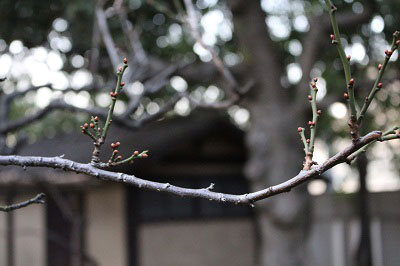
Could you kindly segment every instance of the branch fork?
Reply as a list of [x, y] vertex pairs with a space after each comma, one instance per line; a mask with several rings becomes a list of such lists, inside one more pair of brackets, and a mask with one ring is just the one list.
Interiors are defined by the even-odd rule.
[[117, 82], [116, 86], [114, 90], [110, 92], [110, 96], [112, 100], [109, 109], [104, 126], [102, 129], [99, 123], [99, 117], [97, 116], [91, 117], [90, 123], [85, 123], [80, 127], [83, 134], [86, 135], [93, 140], [94, 149], [92, 153], [92, 157], [91, 164], [96, 167], [101, 168], [110, 167], [120, 165], [126, 163], [133, 163], [133, 160], [139, 158], [148, 158], [148, 151], [142, 151], [140, 154], [138, 151], [134, 151], [132, 155], [127, 158], [123, 160], [121, 155], [118, 155], [119, 152], [117, 148], [120, 146], [120, 142], [112, 143], [111, 147], [113, 151], [107, 163], [102, 163], [99, 157], [102, 145], [106, 142], [107, 135], [112, 122], [112, 118], [116, 102], [121, 91], [125, 87], [125, 82], [122, 81], [123, 75], [125, 71], [128, 66], [128, 62], [127, 58], [123, 58], [123, 66], [118, 68], [116, 75], [117, 75]]

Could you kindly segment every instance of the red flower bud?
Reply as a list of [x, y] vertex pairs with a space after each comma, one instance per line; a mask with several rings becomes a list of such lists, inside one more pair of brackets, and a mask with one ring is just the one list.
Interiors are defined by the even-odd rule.
[[311, 84], [312, 88], [316, 88], [316, 85], [313, 81]]
[[117, 156], [116, 160], [121, 160], [122, 158], [122, 156], [118, 155], [120, 156]]
[[118, 152], [118, 150], [114, 150], [113, 153], [113, 154], [117, 154]]
[[122, 72], [122, 67], [118, 67], [118, 72]]
[[88, 129], [89, 126], [88, 123], [86, 123], [82, 126], [86, 129]]
[[300, 133], [304, 130], [300, 127], [298, 129], [299, 134]]
[[306, 142], [309, 143], [310, 143], [310, 139], [307, 139]]
[[99, 121], [99, 117], [97, 115], [94, 119], [95, 122], [98, 122]]
[[308, 95], [308, 100], [312, 101], [310, 100], [312, 100], [312, 96], [310, 95]]
[[378, 88], [382, 88], [383, 84], [382, 83], [378, 83], [377, 86]]
[[378, 66], [378, 70], [381, 70], [382, 68], [382, 64], [379, 64]]
[[400, 40], [397, 40], [395, 44], [398, 46], [400, 46]]
[[122, 87], [126, 86], [125, 85], [125, 82], [121, 82], [120, 85]]
[[343, 96], [345, 100], [349, 99], [349, 97], [347, 93], [344, 93]]
[[317, 114], [320, 115], [322, 114], [322, 111], [321, 110], [317, 110]]
[[313, 80], [315, 83], [319, 80], [318, 79], [317, 77], [314, 77]]
[[92, 123], [91, 122], [89, 126], [91, 126], [89, 127], [93, 129], [94, 128], [94, 124]]
[[121, 146], [120, 145], [120, 142], [116, 142], [115, 145], [117, 147]]
[[313, 125], [313, 121], [308, 121], [308, 125], [311, 126]]
[[386, 50], [385, 53], [387, 56], [391, 56], [393, 52], [391, 51], [393, 50]]
[[351, 80], [350, 78], [349, 85], [354, 85], [354, 79], [352, 78]]
[[134, 151], [133, 155], [136, 156], [140, 155], [139, 154], [139, 152], [138, 151]]
[[351, 60], [351, 56], [349, 54], [347, 57], [348, 62], [349, 61]]
[[335, 35], [333, 34], [331, 34], [330, 37], [331, 40], [335, 40]]
[[141, 158], [147, 158], [148, 156], [149, 155], [145, 153], [141, 155]]
[[114, 143], [110, 143], [112, 144], [110, 145], [112, 149], [115, 149], [115, 144]]
[[124, 64], [127, 64], [128, 63], [128, 59], [126, 58], [124, 58], [123, 61]]

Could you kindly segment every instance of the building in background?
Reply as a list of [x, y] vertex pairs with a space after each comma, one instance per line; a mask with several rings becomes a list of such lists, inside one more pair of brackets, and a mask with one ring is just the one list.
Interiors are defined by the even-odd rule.
[[[19, 200], [39, 191], [47, 192], [48, 201], [45, 205], [28, 207], [8, 214], [0, 213], [0, 265], [56, 265], [60, 266], [79, 265], [151, 266], [156, 265], [255, 265], [258, 229], [250, 207], [219, 204], [200, 199], [184, 199], [166, 194], [142, 190], [126, 185], [94, 180], [85, 176], [49, 169], [24, 169], [8, 167], [1, 169], [0, 176], [2, 202]], [[121, 141], [121, 154], [128, 154], [134, 150], [150, 149], [149, 160], [139, 160], [118, 170], [151, 180], [195, 188], [207, 187], [213, 182], [217, 191], [239, 194], [251, 191], [242, 172], [246, 156], [243, 133], [224, 118], [212, 112], [187, 118], [177, 118], [153, 124], [135, 133], [119, 128], [111, 128], [110, 141]], [[305, 256], [310, 265], [351, 265], [358, 245], [360, 229], [357, 217], [356, 205], [352, 195], [327, 194], [312, 198], [312, 209], [309, 214], [310, 219], [309, 229], [311, 233], [307, 241], [308, 252]], [[400, 211], [397, 207], [400, 203], [400, 193], [372, 193], [371, 198], [371, 215], [372, 246], [374, 265], [395, 265], [400, 259], [397, 249], [400, 245]], [[21, 153], [25, 155], [60, 156], [82, 162], [89, 162], [92, 149], [91, 144], [83, 135], [67, 134], [51, 139], [45, 139], [24, 148]], [[102, 152], [105, 161], [111, 150], [105, 146]]]

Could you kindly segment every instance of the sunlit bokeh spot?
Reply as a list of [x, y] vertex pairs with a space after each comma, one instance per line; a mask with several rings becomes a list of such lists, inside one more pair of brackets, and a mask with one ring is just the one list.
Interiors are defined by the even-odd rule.
[[379, 33], [383, 31], [385, 25], [384, 21], [382, 17], [378, 15], [379, 16], [374, 16], [374, 17], [371, 22], [370, 25], [371, 30], [376, 33]]
[[197, 43], [195, 43], [193, 47], [194, 52], [199, 56], [202, 61], [207, 62], [211, 61], [212, 57], [212, 56], [209, 51], [203, 48], [201, 44]]
[[47, 56], [47, 58], [46, 62], [48, 66], [51, 70], [60, 70], [62, 69], [64, 64], [63, 61], [63, 60], [59, 53], [54, 51], [50, 51]]
[[295, 84], [299, 82], [300, 81], [302, 76], [302, 72], [301, 68], [298, 63], [292, 63], [288, 65], [286, 69], [287, 69], [287, 74], [288, 80], [291, 84]]
[[156, 113], [160, 110], [160, 107], [158, 103], [154, 102], [149, 102], [151, 103], [147, 104], [146, 109], [147, 113], [151, 115], [152, 115]]
[[220, 95], [220, 89], [213, 85], [210, 85], [206, 90], [203, 96], [204, 101], [207, 103], [211, 103], [216, 102]]
[[307, 17], [303, 15], [300, 15], [295, 18], [293, 22], [293, 28], [297, 31], [301, 32], [305, 32], [309, 30], [310, 26]]
[[288, 37], [291, 31], [291, 27], [289, 19], [285, 16], [270, 16], [266, 18], [266, 22], [268, 26], [270, 32], [273, 38], [278, 40], [285, 39]]
[[22, 52], [23, 50], [23, 45], [22, 41], [18, 40], [15, 40], [11, 42], [9, 47], [9, 51], [13, 54], [18, 54]]
[[356, 2], [352, 5], [352, 9], [354, 13], [359, 14], [363, 13], [364, 9], [363, 5], [361, 5], [363, 4], [359, 2]]
[[186, 116], [190, 114], [190, 100], [185, 97], [184, 97], [178, 101], [175, 105], [174, 107], [174, 111], [179, 115], [184, 116]]
[[47, 106], [50, 102], [52, 97], [52, 93], [51, 89], [47, 87], [42, 87], [44, 88], [41, 88], [37, 91], [35, 99], [35, 102], [38, 107], [43, 108]]
[[92, 82], [92, 77], [91, 73], [87, 70], [83, 69], [79, 69], [81, 70], [78, 70], [73, 73], [72, 72], [71, 86], [76, 89], [79, 89], [85, 86], [87, 86], [91, 84]]
[[52, 25], [54, 29], [55, 30], [59, 32], [65, 32], [63, 31], [67, 30], [68, 26], [68, 22], [64, 19], [60, 18], [58, 18], [53, 21], [53, 25]]
[[128, 90], [128, 93], [130, 93], [134, 95], [138, 95], [142, 94], [144, 90], [144, 86], [141, 82], [137, 81], [136, 81], [134, 82], [130, 85], [130, 86]]
[[325, 182], [322, 180], [314, 180], [309, 183], [308, 182], [307, 188], [308, 192], [312, 195], [317, 196], [317, 195], [321, 195], [326, 192], [327, 187], [326, 182]]
[[294, 56], [299, 56], [302, 52], [303, 48], [301, 42], [299, 40], [295, 39], [294, 39], [290, 41], [289, 42], [288, 47], [288, 51]]
[[72, 55], [71, 61], [71, 65], [75, 68], [79, 68], [83, 67], [84, 63], [85, 63], [84, 58], [80, 55], [74, 55], [73, 57]]
[[330, 105], [328, 110], [330, 115], [335, 118], [337, 119], [341, 119], [345, 117], [347, 113], [347, 109], [346, 105], [340, 102], [336, 102]]
[[173, 76], [170, 81], [171, 86], [177, 91], [180, 92], [185, 92], [188, 86], [187, 82], [181, 77], [179, 76]]

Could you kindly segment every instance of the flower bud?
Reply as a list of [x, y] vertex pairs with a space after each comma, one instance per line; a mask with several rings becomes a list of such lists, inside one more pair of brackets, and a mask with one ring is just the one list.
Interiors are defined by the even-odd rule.
[[378, 83], [377, 86], [379, 89], [382, 88], [383, 84], [382, 83]]
[[400, 46], [400, 40], [397, 40], [395, 44], [397, 45], [395, 46]]
[[351, 56], [349, 54], [347, 57], [348, 62], [349, 61], [351, 60]]
[[126, 86], [125, 85], [125, 82], [121, 82], [120, 85], [122, 87]]
[[311, 84], [312, 88], [316, 88], [316, 86], [315, 82], [312, 82]]
[[113, 153], [113, 154], [117, 154], [118, 152], [118, 150], [114, 150]]
[[307, 139], [306, 142], [309, 143], [310, 143], [310, 139]]
[[348, 94], [346, 93], [344, 93], [343, 96], [345, 100], [348, 100], [349, 98]]
[[349, 85], [352, 85], [350, 86], [354, 85], [354, 79], [352, 78], [351, 80], [350, 78]]
[[118, 72], [121, 73], [122, 71], [122, 67], [118, 67]]
[[95, 122], [98, 122], [99, 121], [99, 117], [97, 115], [94, 119]]
[[299, 127], [298, 126], [298, 131], [300, 134], [303, 130], [303, 128]]
[[308, 100], [312, 101], [310, 100], [312, 100], [312, 96], [310, 95], [308, 95]]
[[320, 115], [322, 114], [322, 111], [321, 110], [317, 110], [317, 114]]
[[82, 126], [86, 129], [88, 129], [89, 126], [88, 123], [86, 123]]
[[121, 160], [122, 158], [122, 156], [118, 155], [120, 156], [117, 156], [116, 160]]
[[318, 79], [317, 77], [314, 77], [313, 80], [315, 83], [319, 80]]
[[382, 64], [379, 64], [378, 66], [378, 70], [381, 70], [382, 68]]
[[331, 34], [330, 37], [331, 40], [335, 40], [335, 35], [333, 34]]
[[387, 56], [391, 56], [393, 52], [391, 51], [393, 50], [386, 50], [385, 53]]
[[141, 155], [141, 158], [147, 158], [148, 156], [149, 155], [145, 153]]
[[139, 152], [138, 151], [134, 151], [133, 155], [136, 156], [140, 155], [139, 154]]
[[123, 61], [124, 64], [127, 64], [128, 63], [128, 59], [126, 58], [124, 58]]
[[94, 128], [94, 124], [92, 123], [91, 122], [89, 126], [91, 126], [89, 127], [93, 129]]

